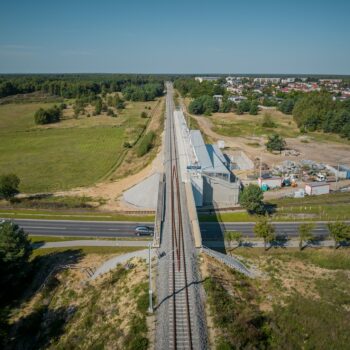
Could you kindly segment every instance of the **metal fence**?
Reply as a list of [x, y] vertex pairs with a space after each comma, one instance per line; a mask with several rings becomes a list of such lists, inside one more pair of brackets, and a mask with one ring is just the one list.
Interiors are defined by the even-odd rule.
[[255, 278], [255, 274], [245, 266], [242, 262], [237, 259], [233, 257], [213, 250], [207, 247], [203, 246], [202, 248], [202, 252], [216, 259], [231, 268], [236, 270], [245, 275], [251, 278]]

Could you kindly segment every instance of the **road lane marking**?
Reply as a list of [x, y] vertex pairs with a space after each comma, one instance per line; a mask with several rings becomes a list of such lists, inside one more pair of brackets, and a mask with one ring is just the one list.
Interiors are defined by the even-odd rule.
[[55, 227], [49, 226], [51, 227], [34, 226], [30, 226], [28, 227], [24, 227], [24, 228], [29, 230], [32, 229], [50, 229], [61, 230], [65, 230], [68, 228], [60, 227]]

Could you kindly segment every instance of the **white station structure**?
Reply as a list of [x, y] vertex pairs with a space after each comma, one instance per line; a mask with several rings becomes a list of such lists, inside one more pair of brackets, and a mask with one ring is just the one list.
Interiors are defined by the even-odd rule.
[[177, 109], [174, 113], [174, 119], [176, 131], [176, 135], [182, 135], [177, 139], [181, 179], [184, 183], [191, 182], [194, 200], [197, 207], [206, 206], [230, 206], [238, 204], [238, 200], [241, 183], [235, 177], [231, 171], [231, 164], [230, 159], [223, 154], [217, 145], [205, 144], [202, 136], [200, 130], [189, 130], [183, 112]]

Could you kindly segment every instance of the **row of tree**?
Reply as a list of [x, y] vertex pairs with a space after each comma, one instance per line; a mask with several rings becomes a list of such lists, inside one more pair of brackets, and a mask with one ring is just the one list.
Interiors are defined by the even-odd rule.
[[189, 77], [190, 78], [179, 78], [174, 81], [174, 86], [180, 93], [184, 97], [196, 98], [207, 95], [208, 96], [221, 95], [225, 95], [227, 92], [225, 88], [221, 86], [220, 81], [206, 81], [200, 82], [194, 79]]
[[[267, 248], [267, 244], [273, 242], [278, 238], [275, 233], [275, 229], [266, 216], [261, 216], [257, 222], [254, 227], [254, 232], [257, 237], [263, 239], [265, 251]], [[338, 249], [340, 242], [345, 242], [350, 243], [350, 226], [343, 222], [330, 222], [327, 224], [330, 236], [334, 242], [334, 249]], [[298, 229], [299, 249], [302, 250], [306, 247], [308, 243], [316, 239], [313, 234], [313, 231], [315, 227], [315, 223], [301, 223]], [[225, 239], [228, 243], [230, 247], [235, 240], [238, 246], [242, 245], [243, 239], [243, 234], [238, 231], [226, 231], [224, 235]], [[287, 238], [283, 237], [284, 241]]]
[[318, 131], [331, 132], [339, 134], [343, 137], [350, 139], [350, 100], [342, 101], [334, 101], [331, 95], [326, 92], [314, 92], [305, 94], [296, 101], [293, 110], [293, 117], [297, 124], [302, 130], [309, 131]]
[[135, 101], [150, 101], [155, 99], [155, 98], [163, 95], [164, 87], [164, 85], [160, 83], [149, 83], [141, 85], [136, 85], [134, 84], [126, 86], [122, 91], [123, 95], [126, 100]]
[[48, 74], [46, 75], [0, 75], [0, 98], [17, 94], [28, 93], [40, 91], [53, 95], [60, 96], [64, 98], [76, 98], [81, 96], [94, 95], [111, 92], [120, 92], [129, 85], [141, 86], [149, 83], [153, 83], [163, 85], [164, 80], [172, 79], [173, 77], [162, 75], [142, 75], [120, 74], [54, 74], [52, 75]]

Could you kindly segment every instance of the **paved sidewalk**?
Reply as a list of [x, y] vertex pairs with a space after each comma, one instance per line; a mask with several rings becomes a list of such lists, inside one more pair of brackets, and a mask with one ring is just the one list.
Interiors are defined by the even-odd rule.
[[[294, 248], [299, 247], [299, 241], [295, 240], [290, 240], [285, 242], [281, 241], [276, 241], [271, 244], [267, 243], [267, 247], [276, 248], [280, 247], [283, 248]], [[324, 240], [326, 241], [308, 242], [309, 243], [303, 242], [303, 247], [311, 247], [315, 248], [320, 247], [334, 247], [334, 241], [330, 240]], [[264, 241], [245, 241], [240, 244], [240, 247], [255, 248], [259, 248], [264, 247]], [[223, 247], [223, 242], [215, 241], [203, 241], [203, 246], [211, 248], [218, 248]], [[226, 242], [225, 247], [228, 248], [234, 248], [238, 247], [237, 244], [228, 245]]]
[[101, 275], [108, 272], [113, 269], [119, 264], [122, 264], [133, 258], [137, 258], [148, 259], [148, 249], [138, 251], [125, 254], [115, 257], [103, 263], [95, 272], [90, 279], [94, 280]]
[[[120, 240], [75, 240], [73, 241], [64, 241], [40, 243], [34, 243], [33, 246], [35, 248], [48, 248], [67, 247], [88, 246], [111, 247], [147, 247], [152, 241], [142, 241]], [[277, 241], [271, 244], [267, 244], [268, 247], [299, 247], [299, 241], [295, 240], [290, 240], [285, 242], [281, 241], [279, 242]], [[334, 247], [334, 241], [330, 240], [326, 240], [324, 241], [319, 241], [315, 242], [303, 243], [303, 246], [314, 247]], [[245, 241], [239, 246], [250, 248], [259, 248], [264, 247], [263, 241]], [[210, 248], [218, 248], [223, 247], [223, 241], [203, 241], [203, 246], [206, 246]], [[238, 247], [236, 244], [232, 244], [231, 247], [232, 248]], [[229, 248], [230, 247], [226, 242], [225, 246]]]

